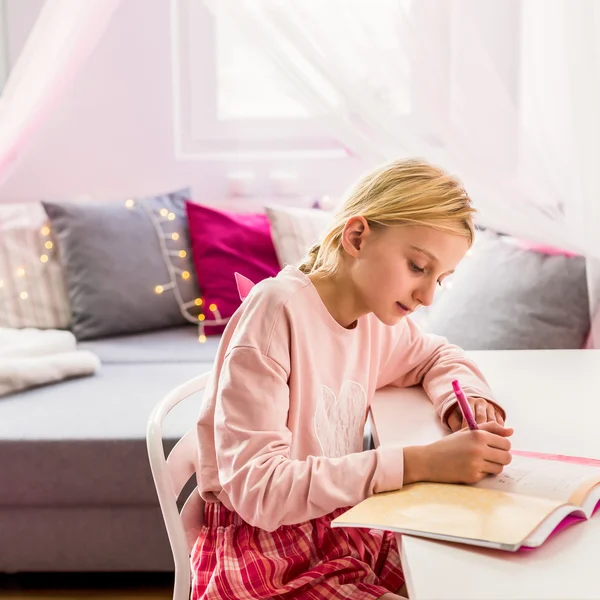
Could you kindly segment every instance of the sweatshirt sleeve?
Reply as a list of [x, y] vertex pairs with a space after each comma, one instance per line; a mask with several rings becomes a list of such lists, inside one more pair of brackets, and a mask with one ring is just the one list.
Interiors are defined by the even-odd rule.
[[422, 332], [418, 326], [409, 319], [404, 320], [399, 337], [393, 347], [387, 360], [383, 357], [384, 367], [380, 375], [378, 388], [387, 385], [403, 387], [421, 384], [434, 405], [437, 413], [444, 423], [449, 411], [457, 402], [452, 389], [452, 380], [457, 379], [467, 397], [482, 397], [504, 411], [494, 399], [490, 388], [484, 376], [476, 364], [466, 356], [465, 352], [457, 346], [451, 344], [443, 337]]
[[374, 493], [401, 488], [403, 479], [403, 452], [401, 447], [390, 447], [351, 454], [337, 458], [310, 456], [305, 460], [290, 459], [291, 433], [286, 424], [290, 398], [286, 371], [274, 360], [253, 347], [235, 347], [225, 358], [219, 382], [215, 412], [215, 445], [220, 483], [235, 511], [249, 524], [271, 531], [282, 525], [299, 523], [328, 514], [337, 508], [355, 505]]

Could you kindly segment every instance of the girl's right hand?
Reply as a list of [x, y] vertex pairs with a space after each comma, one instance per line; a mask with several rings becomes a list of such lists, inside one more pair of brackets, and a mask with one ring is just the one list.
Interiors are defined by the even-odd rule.
[[404, 484], [420, 481], [473, 484], [478, 482], [489, 474], [496, 475], [502, 472], [503, 467], [511, 463], [510, 442], [507, 438], [513, 434], [513, 430], [492, 421], [479, 425], [479, 430], [474, 431], [463, 429], [429, 445], [408, 447], [404, 448]]

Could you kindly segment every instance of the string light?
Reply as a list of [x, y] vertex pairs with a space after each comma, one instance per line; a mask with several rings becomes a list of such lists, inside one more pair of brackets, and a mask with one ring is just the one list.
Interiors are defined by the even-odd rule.
[[143, 201], [138, 201], [138, 205], [148, 214], [154, 226], [170, 277], [170, 281], [163, 283], [158, 283], [154, 288], [155, 294], [162, 294], [168, 290], [173, 290], [174, 296], [185, 319], [196, 324], [198, 328], [198, 343], [206, 343], [207, 337], [204, 330], [205, 326], [223, 326], [230, 320], [222, 318], [215, 303], [210, 303], [208, 308], [213, 318], [208, 321], [205, 313], [196, 314], [195, 309], [192, 314], [187, 310], [205, 306], [204, 299], [199, 297], [185, 303], [177, 283], [179, 275], [183, 281], [190, 281], [192, 277], [190, 270], [180, 268], [174, 264], [172, 259], [176, 257], [184, 259], [189, 257], [189, 252], [185, 249], [172, 249], [168, 247], [167, 241], [177, 241], [181, 239], [181, 233], [164, 231], [163, 223], [176, 220], [176, 214], [165, 207], [156, 210]]
[[174, 288], [175, 284], [172, 282], [169, 283], [155, 286], [154, 290], [156, 294], [161, 294], [166, 291]]
[[126, 208], [131, 209], [134, 207], [135, 203], [133, 199], [127, 199], [125, 203]]
[[[222, 320], [222, 318], [218, 309], [216, 305], [217, 304], [211, 304], [212, 308], [209, 307], [209, 308], [213, 313], [215, 317], [215, 320], [220, 321]], [[224, 321], [226, 322], [229, 320], [227, 319]]]
[[[176, 231], [165, 231], [163, 223], [175, 221], [177, 215], [165, 207], [158, 209], [151, 207], [148, 202], [138, 201], [141, 207], [148, 215], [155, 229], [161, 250], [169, 275], [169, 281], [162, 283], [158, 283], [154, 287], [154, 293], [159, 295], [164, 293], [168, 290], [172, 290], [181, 312], [185, 319], [198, 325], [197, 307], [202, 306], [202, 298], [195, 298], [185, 303], [177, 283], [180, 275], [182, 281], [189, 281], [193, 278], [190, 269], [176, 267], [172, 259], [176, 257], [182, 259], [187, 258], [189, 253], [183, 248], [170, 249], [166, 242], [181, 240], [181, 234]], [[203, 331], [198, 331], [198, 342], [206, 341], [206, 337]]]
[[3, 288], [4, 286], [4, 281], [2, 280], [0, 280], [0, 288]]
[[[228, 321], [228, 319], [222, 319], [217, 306], [215, 303], [209, 303], [209, 311], [213, 313], [214, 319], [207, 323], [206, 320], [206, 315], [202, 314], [198, 316], [199, 323], [199, 341], [206, 341], [206, 336], [204, 330], [205, 326], [216, 326], [225, 325]], [[204, 339], [202, 340], [200, 338]]]
[[[40, 237], [39, 242], [48, 252], [43, 251], [38, 255], [39, 262], [33, 258], [27, 264], [19, 266], [15, 269], [15, 276], [23, 282], [14, 290], [15, 298], [24, 301], [30, 299], [30, 291], [29, 284], [33, 284], [37, 281], [46, 265], [51, 261], [54, 244], [51, 239], [47, 239], [51, 234], [51, 230], [48, 224], [43, 224], [39, 230]], [[0, 288], [3, 294], [10, 293], [10, 289], [5, 285], [4, 281], [0, 281]]]
[[173, 250], [168, 252], [168, 254], [171, 256], [175, 256], [181, 258], [186, 258], [187, 256], [187, 251], [185, 250]]

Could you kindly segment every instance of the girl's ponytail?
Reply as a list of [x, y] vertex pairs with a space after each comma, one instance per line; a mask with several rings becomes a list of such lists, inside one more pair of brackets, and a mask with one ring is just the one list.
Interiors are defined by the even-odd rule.
[[309, 274], [315, 270], [315, 267], [321, 246], [321, 243], [316, 243], [311, 247], [301, 263], [298, 265], [298, 269], [305, 274]]

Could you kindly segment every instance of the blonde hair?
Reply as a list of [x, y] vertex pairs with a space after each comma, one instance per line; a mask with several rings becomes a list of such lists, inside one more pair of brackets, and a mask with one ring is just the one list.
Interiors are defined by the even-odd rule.
[[361, 215], [372, 229], [398, 225], [419, 225], [466, 237], [470, 245], [474, 242], [473, 208], [469, 197], [459, 181], [439, 168], [421, 160], [396, 160], [381, 166], [360, 179], [350, 190], [347, 197], [335, 215], [331, 226], [320, 242], [312, 246], [298, 268], [307, 275], [316, 271], [334, 273], [339, 265], [342, 247], [341, 241], [344, 228], [349, 218]]

